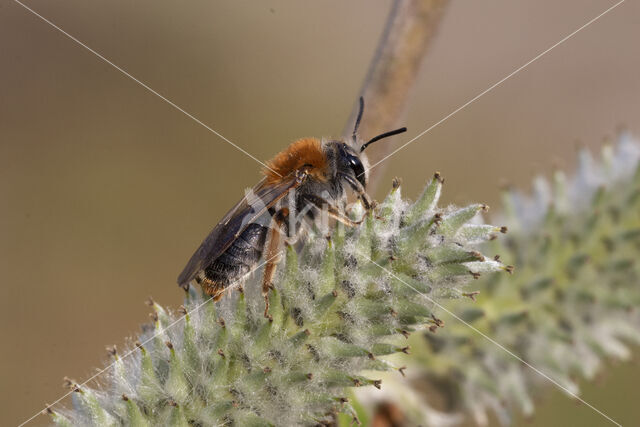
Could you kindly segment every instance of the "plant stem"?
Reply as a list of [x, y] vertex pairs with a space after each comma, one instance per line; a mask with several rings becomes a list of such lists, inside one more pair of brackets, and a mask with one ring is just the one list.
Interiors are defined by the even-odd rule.
[[[428, 48], [436, 35], [437, 29], [449, 0], [394, 0], [389, 13], [385, 27], [359, 94], [364, 97], [367, 107], [359, 131], [366, 139], [399, 126], [406, 113], [410, 92], [416, 81], [422, 63]], [[367, 152], [373, 164], [389, 153], [394, 144], [376, 144]], [[347, 135], [351, 133], [358, 111], [358, 103], [356, 102], [343, 133]], [[370, 191], [374, 192], [384, 167], [382, 163], [377, 169], [369, 184]]]

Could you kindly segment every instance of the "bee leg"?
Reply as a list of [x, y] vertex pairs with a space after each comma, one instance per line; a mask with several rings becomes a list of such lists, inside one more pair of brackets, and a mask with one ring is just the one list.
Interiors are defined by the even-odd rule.
[[372, 210], [372, 202], [361, 183], [350, 176], [344, 174], [340, 174], [341, 177], [347, 181], [358, 196], [362, 202], [366, 211]]
[[366, 216], [366, 212], [360, 220], [356, 221], [352, 220], [333, 206], [329, 205], [328, 208], [328, 212], [329, 216], [348, 226], [353, 227], [360, 225], [364, 220]]
[[324, 199], [320, 197], [313, 195], [306, 195], [305, 199], [314, 204], [318, 209], [322, 210], [326, 205], [327, 209], [327, 212], [329, 216], [348, 226], [353, 227], [360, 225], [364, 220], [366, 213], [360, 220], [356, 221], [351, 219], [343, 213], [337, 208]]
[[286, 208], [282, 208], [274, 215], [271, 227], [269, 228], [265, 254], [266, 261], [263, 276], [262, 289], [262, 293], [265, 300], [265, 305], [264, 318], [272, 319], [268, 312], [269, 310], [269, 291], [274, 288], [272, 281], [275, 274], [277, 265], [280, 261], [280, 254], [278, 250], [280, 246], [281, 238], [281, 234], [286, 227], [287, 219], [290, 211]]

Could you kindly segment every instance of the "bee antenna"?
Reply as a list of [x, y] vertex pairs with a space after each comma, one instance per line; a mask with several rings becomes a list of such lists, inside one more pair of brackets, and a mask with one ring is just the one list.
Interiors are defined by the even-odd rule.
[[370, 140], [361, 146], [360, 152], [362, 152], [371, 144], [382, 139], [406, 132], [407, 128], [403, 127], [398, 129], [386, 132], [375, 137]]
[[353, 133], [353, 137], [355, 141], [357, 131], [359, 127], [363, 115], [364, 105], [364, 100], [362, 96], [360, 96], [359, 101], [359, 109], [354, 128]]

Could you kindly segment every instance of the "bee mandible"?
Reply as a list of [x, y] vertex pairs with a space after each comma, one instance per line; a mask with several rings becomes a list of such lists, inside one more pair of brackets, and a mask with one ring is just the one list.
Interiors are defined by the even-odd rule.
[[405, 127], [381, 134], [363, 143], [357, 133], [364, 109], [364, 102], [361, 96], [359, 111], [352, 135], [346, 138], [332, 139], [303, 138], [295, 141], [269, 161], [263, 170], [264, 178], [248, 192], [246, 196], [229, 211], [204, 240], [195, 252], [178, 278], [178, 284], [185, 288], [194, 280], [217, 302], [232, 285], [241, 286], [264, 255], [264, 269], [262, 281], [262, 293], [265, 299], [265, 317], [270, 318], [268, 294], [280, 259], [279, 250], [284, 241], [291, 244], [297, 240], [305, 223], [313, 223], [319, 211], [348, 226], [357, 226], [362, 220], [354, 221], [345, 213], [347, 189], [351, 189], [361, 201], [366, 212], [372, 208], [372, 201], [365, 191], [368, 180], [368, 163], [364, 150], [374, 142], [406, 131]]

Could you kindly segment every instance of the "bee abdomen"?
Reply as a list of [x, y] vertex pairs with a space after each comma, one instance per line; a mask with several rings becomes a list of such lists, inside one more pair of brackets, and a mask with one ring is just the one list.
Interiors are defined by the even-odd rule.
[[267, 228], [259, 224], [251, 223], [243, 232], [219, 257], [211, 261], [209, 265], [204, 269], [201, 284], [208, 294], [216, 296], [229, 286], [249, 274], [261, 258], [265, 244]]

